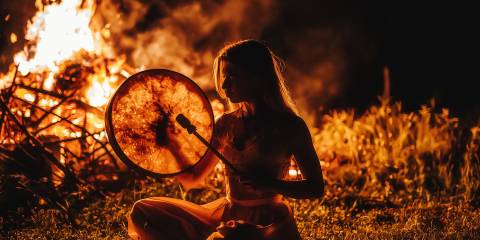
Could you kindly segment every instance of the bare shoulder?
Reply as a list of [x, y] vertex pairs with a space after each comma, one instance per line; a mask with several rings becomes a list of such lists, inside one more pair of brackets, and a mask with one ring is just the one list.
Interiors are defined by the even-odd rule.
[[279, 118], [280, 122], [284, 128], [286, 128], [290, 130], [289, 132], [293, 132], [294, 133], [296, 132], [305, 130], [305, 128], [309, 129], [308, 128], [305, 122], [301, 117], [294, 113], [288, 112], [284, 112], [286, 113], [281, 113]]

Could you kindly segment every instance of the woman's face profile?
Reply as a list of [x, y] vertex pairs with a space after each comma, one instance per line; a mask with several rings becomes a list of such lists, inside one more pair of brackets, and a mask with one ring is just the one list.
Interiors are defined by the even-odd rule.
[[222, 80], [222, 88], [227, 96], [231, 102], [236, 103], [247, 101], [251, 101], [255, 98], [257, 90], [255, 81], [256, 77], [243, 68], [243, 67], [224, 60], [220, 62], [220, 77]]

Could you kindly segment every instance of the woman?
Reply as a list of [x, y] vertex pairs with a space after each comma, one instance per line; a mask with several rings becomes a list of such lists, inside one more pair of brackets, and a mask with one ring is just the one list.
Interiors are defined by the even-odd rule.
[[[257, 40], [245, 40], [224, 47], [219, 53], [214, 62], [214, 77], [217, 93], [228, 100], [233, 110], [219, 118], [215, 125], [213, 144], [242, 174], [235, 174], [231, 169], [225, 168], [226, 190], [227, 196], [204, 205], [199, 205], [183, 200], [161, 197], [146, 198], [135, 203], [129, 217], [129, 236], [140, 239], [300, 239], [291, 208], [283, 196], [295, 198], [320, 198], [323, 194], [324, 184], [320, 164], [312, 143], [310, 133], [303, 119], [298, 116], [284, 83], [280, 67], [280, 59], [266, 46]], [[183, 186], [189, 189], [201, 183], [219, 161], [212, 152], [208, 152], [203, 160], [192, 170], [177, 177]], [[286, 175], [293, 155], [305, 179], [297, 181], [286, 181], [281, 179]]]

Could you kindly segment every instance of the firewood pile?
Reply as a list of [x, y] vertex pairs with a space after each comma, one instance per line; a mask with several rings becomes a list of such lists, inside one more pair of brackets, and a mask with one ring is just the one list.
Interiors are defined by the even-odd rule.
[[124, 59], [110, 59], [100, 56], [94, 56], [90, 53], [83, 53], [63, 63], [56, 74], [47, 71], [23, 74], [19, 72], [18, 66], [12, 66], [12, 74], [4, 76], [11, 79], [9, 86], [0, 90], [0, 142], [0, 170], [2, 177], [0, 201], [8, 205], [12, 199], [20, 199], [15, 205], [34, 205], [39, 204], [55, 206], [65, 212], [67, 217], [70, 213], [68, 204], [64, 200], [65, 195], [77, 192], [101, 194], [105, 191], [113, 191], [121, 189], [132, 175], [114, 154], [104, 131], [104, 108], [110, 94], [101, 84], [107, 82], [112, 88], [128, 76], [132, 70], [124, 63]]

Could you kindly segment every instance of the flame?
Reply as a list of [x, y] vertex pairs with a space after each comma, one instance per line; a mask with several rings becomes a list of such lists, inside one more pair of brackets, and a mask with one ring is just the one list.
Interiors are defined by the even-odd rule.
[[[54, 3], [44, 6], [44, 11], [39, 11], [28, 24], [28, 30], [25, 36], [26, 41], [37, 43], [35, 45], [31, 45], [15, 55], [14, 62], [19, 66], [19, 70], [24, 76], [30, 72], [39, 72], [47, 70], [55, 73], [59, 70], [58, 65], [63, 61], [70, 58], [77, 52], [81, 50], [91, 51], [95, 50], [95, 42], [94, 35], [88, 26], [93, 15], [95, 5], [93, 0], [81, 1], [83, 0], [66, 0], [59, 3]], [[37, 1], [37, 5], [42, 4]]]
[[53, 87], [55, 82], [54, 75], [51, 71], [48, 76], [43, 85], [43, 88], [47, 90], [52, 90]]
[[296, 178], [299, 174], [298, 170], [294, 169], [289, 169], [288, 171], [288, 175], [293, 178]]
[[[105, 105], [120, 81], [136, 70], [125, 65], [125, 56], [115, 56], [105, 41], [109, 36], [108, 26], [97, 31], [89, 26], [96, 7], [96, 0], [67, 0], [44, 3], [45, 1], [37, 0], [35, 4], [39, 10], [28, 23], [25, 35], [26, 44], [22, 51], [16, 53], [7, 73], [0, 73], [0, 90], [11, 88], [14, 98], [7, 103], [10, 110], [25, 126], [31, 134], [48, 143], [57, 144], [52, 150], [61, 163], [72, 162], [72, 158], [91, 155], [92, 160], [97, 155], [108, 156], [101, 160], [107, 162], [116, 161], [108, 157], [109, 147], [99, 148], [99, 144], [105, 146], [108, 142], [104, 129], [104, 115], [101, 107]], [[10, 126], [16, 125], [9, 119], [8, 127], [0, 128], [1, 143], [12, 149], [26, 136]], [[10, 33], [10, 42], [15, 43], [19, 40], [15, 33]], [[82, 167], [83, 162], [76, 162], [77, 169]], [[57, 169], [55, 173], [62, 176], [61, 170]], [[15, 85], [11, 84], [15, 78]]]
[[110, 85], [108, 81], [104, 81], [98, 80], [98, 79], [97, 75], [95, 75], [91, 85], [87, 92], [87, 96], [88, 102], [91, 105], [95, 107], [99, 107], [105, 105], [108, 101], [111, 95], [113, 94], [114, 90]]
[[30, 101], [28, 102], [33, 102], [35, 98], [34, 97], [32, 94], [28, 93], [23, 96], [25, 100]]
[[[43, 5], [42, 1], [37, 0], [36, 6], [43, 11], [38, 11], [28, 24], [25, 36], [27, 43], [26, 48], [14, 55], [14, 62], [21, 74], [25, 76], [29, 73], [45, 74], [42, 88], [49, 91], [54, 89], [57, 79], [56, 75], [62, 68], [66, 61], [72, 60], [77, 53], [101, 54], [109, 52], [109, 48], [104, 43], [102, 36], [108, 36], [108, 26], [98, 32], [93, 32], [89, 25], [96, 6], [94, 0], [66, 0], [59, 3], [52, 3], [48, 5]], [[84, 91], [84, 97], [91, 106], [98, 107], [105, 105], [114, 91], [114, 87], [119, 80], [116, 74], [128, 77], [128, 72], [123, 69], [125, 60], [123, 56], [107, 63], [108, 66], [95, 66], [95, 72], [88, 76], [88, 84]], [[15, 67], [11, 67], [8, 73], [0, 76], [0, 90], [10, 86]], [[41, 99], [40, 106], [52, 105], [44, 103], [52, 99]], [[16, 40], [17, 36], [12, 33], [11, 41]]]

